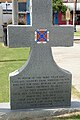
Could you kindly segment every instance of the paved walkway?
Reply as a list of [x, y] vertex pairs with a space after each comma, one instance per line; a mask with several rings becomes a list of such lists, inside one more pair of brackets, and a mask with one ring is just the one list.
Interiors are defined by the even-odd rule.
[[77, 41], [76, 44], [75, 42], [73, 47], [58, 47], [52, 48], [52, 53], [53, 51], [54, 58], [57, 64], [61, 67], [71, 72], [72, 74], [72, 83], [79, 92], [80, 92], [80, 41]]
[[80, 40], [80, 36], [74, 36], [74, 40]]

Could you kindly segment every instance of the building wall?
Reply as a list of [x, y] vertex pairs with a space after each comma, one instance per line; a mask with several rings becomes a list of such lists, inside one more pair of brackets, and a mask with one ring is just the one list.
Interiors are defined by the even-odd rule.
[[[66, 23], [66, 15], [63, 15], [60, 11], [58, 14], [58, 24], [61, 25], [66, 25], [67, 21]], [[70, 12], [71, 16], [70, 14], [71, 17], [69, 21], [69, 24], [73, 24], [73, 20], [72, 17], [73, 19], [73, 14], [71, 13]]]
[[[68, 5], [69, 10], [70, 8], [70, 13], [71, 17], [69, 21], [69, 24], [73, 24], [73, 16], [74, 4], [74, 0], [63, 0], [63, 2], [67, 7]], [[80, 7], [79, 3], [80, 5], [80, 0], [77, 0], [77, 4], [76, 17], [77, 15], [76, 20], [76, 24], [79, 25], [80, 25]], [[66, 24], [66, 17], [61, 14], [63, 13], [59, 13], [58, 16], [58, 23], [59, 25], [64, 24]]]
[[[80, 25], [80, 0], [77, 0], [76, 7], [76, 25]], [[67, 3], [63, 3], [66, 5], [67, 5], [72, 13], [71, 15], [73, 16], [74, 7], [75, 3], [74, 5], [74, 0], [68, 0]], [[72, 17], [73, 22], [71, 23], [74, 24], [74, 20], [73, 19], [75, 18]]]
[[3, 23], [11, 23], [12, 21], [12, 14], [3, 14]]
[[[12, 0], [0, 0], [0, 2], [6, 2], [7, 1], [8, 2], [12, 2]], [[18, 2], [26, 2], [28, 0], [18, 0]]]
[[0, 0], [1, 3], [2, 1], [2, 3], [7, 1], [8, 2], [12, 2], [12, 0]]
[[[65, 2], [66, 4], [66, 2], [70, 3], [74, 3], [74, 0], [63, 0], [63, 2]], [[77, 0], [78, 3], [80, 3], [80, 0]]]
[[[7, 9], [6, 9], [6, 3], [5, 2], [6, 0], [1, 0], [1, 5], [3, 9], [3, 23], [12, 23], [12, 0], [7, 0]], [[19, 4], [18, 4], [19, 17], [21, 18], [19, 19], [20, 22], [21, 20], [23, 21], [24, 18], [24, 21], [26, 22], [26, 20], [25, 20], [25, 13], [24, 12], [26, 12], [26, 0], [18, 0], [18, 2]], [[20, 12], [21, 12], [21, 13]], [[23, 12], [23, 13], [22, 13]], [[21, 14], [21, 15], [20, 14]], [[22, 17], [23, 16], [23, 17]]]

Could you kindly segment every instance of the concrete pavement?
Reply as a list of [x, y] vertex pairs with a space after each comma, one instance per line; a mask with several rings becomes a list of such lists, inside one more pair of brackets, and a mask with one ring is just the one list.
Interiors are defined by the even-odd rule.
[[72, 73], [72, 83], [79, 92], [80, 92], [80, 41], [77, 42], [73, 44], [75, 45], [72, 47], [58, 47], [52, 48], [52, 52], [55, 60], [56, 62], [60, 67], [69, 71]]
[[80, 36], [74, 36], [74, 40], [80, 40]]

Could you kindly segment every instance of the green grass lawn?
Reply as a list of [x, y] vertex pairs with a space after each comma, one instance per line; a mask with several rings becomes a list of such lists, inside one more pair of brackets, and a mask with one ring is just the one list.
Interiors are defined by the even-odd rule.
[[24, 64], [26, 61], [27, 60], [30, 49], [28, 48], [16, 48], [18, 49], [14, 48], [9, 48], [2, 45], [4, 44], [0, 43], [0, 102], [8, 102], [9, 100], [9, 78], [8, 80], [9, 73], [19, 68], [23, 65], [24, 65]]
[[80, 31], [76, 31], [75, 33], [74, 31], [74, 36], [80, 36]]
[[74, 115], [68, 116], [63, 117], [65, 116], [62, 117], [55, 117], [49, 120], [80, 120], [80, 113], [76, 114], [75, 112]]

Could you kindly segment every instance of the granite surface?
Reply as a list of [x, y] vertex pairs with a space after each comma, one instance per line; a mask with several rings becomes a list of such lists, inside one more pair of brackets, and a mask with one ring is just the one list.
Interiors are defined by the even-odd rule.
[[[9, 39], [8, 43], [9, 47], [31, 47], [31, 49], [29, 57], [27, 62], [19, 69], [9, 75], [10, 79], [10, 101], [11, 109], [24, 109], [28, 108], [57, 107], [61, 107], [70, 106], [71, 104], [71, 87], [72, 77], [71, 73], [59, 67], [55, 62], [52, 55], [51, 48], [53, 46], [72, 46], [73, 44], [73, 27], [71, 26], [52, 26], [51, 17], [52, 19], [51, 1], [49, 0], [33, 0], [32, 3], [32, 26], [22, 26], [14, 25], [8, 26], [8, 39]], [[41, 44], [38, 44], [37, 39], [35, 42], [35, 32], [37, 31], [40, 30], [36, 36], [37, 36], [38, 40], [41, 40]], [[46, 29], [50, 32], [48, 34], [49, 39], [48, 41], [44, 39], [47, 39], [47, 33], [43, 34]], [[46, 43], [42, 42], [42, 41], [46, 41]], [[39, 32], [42, 31], [41, 33]]]

